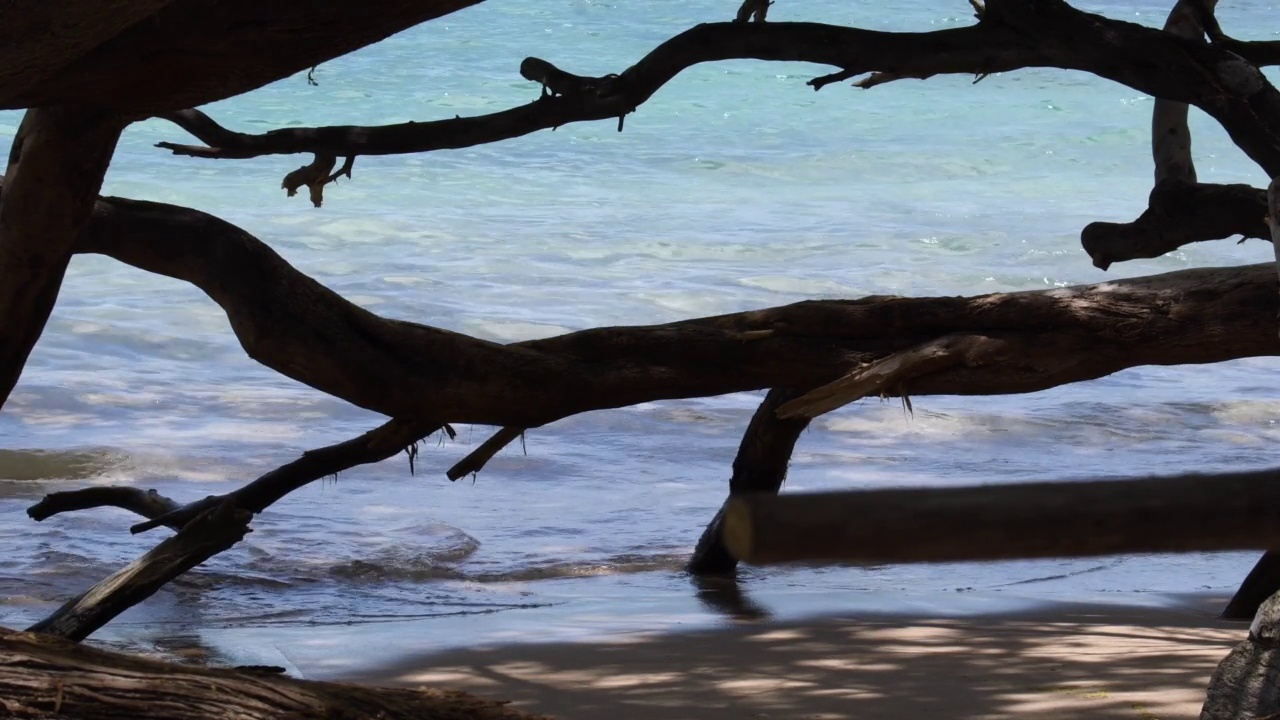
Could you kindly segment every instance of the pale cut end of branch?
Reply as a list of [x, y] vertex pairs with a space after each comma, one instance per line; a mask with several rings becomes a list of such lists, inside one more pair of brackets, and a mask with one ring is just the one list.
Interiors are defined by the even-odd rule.
[[924, 344], [911, 349], [893, 354], [881, 360], [861, 366], [841, 379], [815, 389], [804, 395], [781, 406], [777, 415], [782, 418], [813, 418], [871, 395], [884, 395], [895, 389], [905, 396], [905, 381], [962, 364], [964, 355], [978, 338], [971, 336], [947, 336]]

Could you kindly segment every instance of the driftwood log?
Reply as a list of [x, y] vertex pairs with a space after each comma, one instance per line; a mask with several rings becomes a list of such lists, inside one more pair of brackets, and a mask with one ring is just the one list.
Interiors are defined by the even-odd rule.
[[459, 692], [365, 687], [334, 683], [305, 681], [259, 672], [201, 668], [153, 661], [99, 650], [54, 637], [0, 629], [0, 716], [19, 719], [80, 720], [509, 720], [551, 720], [517, 711], [502, 703]]
[[[771, 469], [740, 485], [770, 492], [783, 476], [794, 430], [818, 414], [870, 395], [1026, 393], [1146, 364], [1207, 363], [1280, 352], [1276, 330], [1277, 280], [1271, 265], [1190, 271], [1079, 288], [964, 298], [872, 298], [808, 303], [649, 327], [603, 328], [506, 346], [419, 324], [386, 319], [355, 306], [295, 269], [248, 232], [199, 211], [155, 203], [96, 197], [122, 128], [141, 118], [160, 115], [195, 136], [201, 145], [161, 144], [178, 155], [225, 159], [306, 153], [314, 159], [285, 178], [290, 194], [306, 185], [316, 205], [326, 184], [350, 172], [355, 158], [474, 146], [576, 122], [623, 118], [649, 100], [664, 84], [694, 64], [741, 58], [819, 63], [834, 70], [809, 82], [814, 89], [847, 80], [864, 89], [900, 79], [1052, 67], [1093, 73], [1159, 99], [1152, 120], [1156, 184], [1146, 213], [1130, 224], [1094, 223], [1081, 236], [1096, 266], [1161, 254], [1184, 244], [1233, 236], [1267, 237], [1265, 195], [1255, 188], [1197, 183], [1185, 117], [1192, 104], [1219, 122], [1239, 148], [1270, 176], [1280, 175], [1280, 93], [1258, 68], [1280, 62], [1280, 43], [1234, 41], [1217, 25], [1211, 0], [1179, 0], [1164, 31], [1081, 11], [1060, 0], [973, 0], [976, 23], [929, 32], [884, 32], [816, 23], [764, 22], [769, 2], [743, 2], [737, 22], [705, 23], [674, 35], [626, 69], [598, 77], [576, 75], [535, 57], [525, 63], [553, 92], [494, 114], [382, 126], [296, 127], [255, 134], [232, 131], [193, 107], [251, 90], [478, 0], [297, 0], [286, 10], [258, 1], [70, 0], [59, 4], [22, 0], [6, 12], [0, 55], [0, 108], [28, 108], [10, 154], [0, 208], [0, 404], [8, 399], [55, 303], [66, 267], [73, 253], [97, 253], [198, 286], [223, 308], [249, 357], [295, 380], [390, 418], [385, 424], [356, 439], [306, 454], [227, 495], [164, 508], [118, 494], [43, 507], [126, 502], [147, 519], [134, 530], [165, 526], [183, 533], [215, 508], [244, 519], [318, 477], [414, 448], [423, 436], [462, 421], [502, 428], [449, 475], [471, 473], [523, 432], [577, 413], [650, 401], [770, 388], [811, 389], [779, 404], [775, 418], [761, 416], [757, 426], [778, 428], [777, 442], [744, 441], [742, 457], [764, 453]], [[112, 616], [74, 602], [74, 623], [51, 618], [43, 627], [70, 637], [82, 636]], [[207, 549], [168, 559], [152, 584], [199, 561]], [[100, 587], [87, 598], [141, 598], [127, 581]], [[1081, 552], [1092, 540], [1062, 540]]]
[[902, 489], [740, 496], [728, 500], [723, 531], [728, 550], [743, 561], [759, 565], [803, 562], [906, 563], [1091, 556], [1115, 554], [1261, 549], [1280, 547], [1280, 469], [1248, 473], [1084, 482], [1033, 483], [954, 488]]

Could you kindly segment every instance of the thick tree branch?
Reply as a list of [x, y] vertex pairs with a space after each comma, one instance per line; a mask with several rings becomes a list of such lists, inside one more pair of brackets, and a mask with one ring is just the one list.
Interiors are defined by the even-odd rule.
[[1228, 38], [1220, 38], [1213, 43], [1240, 56], [1251, 63], [1259, 67], [1264, 67], [1280, 65], [1280, 41], [1241, 41]]
[[169, 5], [174, 4], [175, 0], [63, 0], [53, 3], [43, 0], [12, 0], [3, 6], [3, 20], [0, 24], [0, 98], [35, 87], [63, 68]]
[[632, 111], [681, 71], [698, 63], [740, 58], [809, 62], [841, 68], [840, 79], [876, 72], [883, 77], [926, 77], [947, 73], [986, 74], [1029, 67], [1055, 67], [1089, 72], [1161, 98], [1196, 105], [1220, 121], [1240, 147], [1271, 174], [1280, 174], [1280, 95], [1255, 68], [1223, 48], [1189, 40], [1165, 32], [1076, 10], [1059, 0], [1000, 0], [989, 5], [976, 26], [923, 33], [890, 33], [811, 23], [716, 23], [700, 25], [671, 38], [615, 78], [592, 84], [590, 90], [543, 97], [532, 103], [486, 116], [375, 127], [345, 126], [279, 129], [259, 136], [232, 132], [193, 111], [168, 116], [208, 146], [161, 144], [175, 153], [210, 158], [244, 158], [272, 154], [313, 153], [335, 156], [412, 153], [493, 142], [574, 122], [620, 117]]
[[139, 559], [58, 609], [53, 615], [32, 626], [31, 630], [80, 641], [129, 608], [154, 594], [160, 587], [238, 542], [247, 531], [250, 519], [287, 494], [315, 480], [362, 464], [380, 461], [411, 447], [416, 452], [416, 443], [439, 426], [421, 421], [392, 421], [352, 440], [304, 453], [302, 457], [263, 476], [230, 494], [208, 497], [181, 507], [166, 498], [130, 496], [121, 488], [91, 489], [50, 495], [27, 511], [37, 521], [58, 512], [111, 503], [132, 509], [152, 519], [133, 527], [135, 533], [164, 525], [179, 531]]
[[26, 113], [15, 138], [0, 204], [0, 408], [4, 405], [17, 382], [55, 304], [71, 254], [71, 248], [87, 223], [124, 122], [119, 118], [79, 109], [35, 109]]
[[1105, 375], [1134, 365], [1201, 363], [1280, 352], [1275, 330], [1277, 283], [1272, 265], [1197, 270], [1044, 293], [1011, 293], [968, 298], [870, 298], [853, 301], [821, 301], [649, 327], [602, 328], [506, 346], [431, 327], [382, 318], [352, 304], [292, 267], [258, 240], [226, 222], [192, 210], [155, 203], [110, 199], [101, 201], [77, 251], [102, 253], [147, 270], [194, 283], [223, 307], [248, 355], [285, 375], [366, 408], [394, 417], [533, 428], [573, 414], [667, 398], [695, 397], [771, 387], [811, 387], [834, 380], [852, 369], [945, 335], [968, 334], [991, 338], [986, 347], [1007, 349], [911, 380], [910, 393], [982, 394], [1028, 392]]
[[245, 720], [552, 720], [545, 716], [522, 713], [502, 701], [485, 700], [465, 693], [427, 689], [396, 689], [300, 680], [277, 675], [267, 676], [235, 670], [172, 664], [109, 652], [52, 638], [0, 629], [0, 710], [6, 717], [93, 720], [211, 720], [215, 718]]
[[754, 564], [802, 562], [909, 563], [1110, 555], [1114, 554], [1215, 551], [1276, 547], [1280, 540], [1280, 470], [1113, 480], [1030, 483], [960, 487], [866, 490], [780, 495], [757, 494], [732, 498], [725, 509], [724, 534], [729, 550], [742, 560]]
[[1157, 183], [1149, 197], [1149, 208], [1136, 220], [1129, 223], [1094, 222], [1083, 228], [1080, 242], [1098, 268], [1107, 269], [1114, 263], [1140, 258], [1155, 258], [1191, 243], [1234, 237], [1271, 239], [1265, 218], [1267, 214], [1266, 191], [1242, 184], [1225, 185], [1188, 183], [1173, 177]]
[[[42, 521], [57, 514], [100, 507], [117, 507], [153, 520], [178, 510], [181, 506], [176, 502], [152, 490], [145, 491], [132, 487], [111, 486], [107, 487], [94, 487], [77, 490], [51, 493], [27, 510], [29, 517], [36, 521]], [[181, 529], [180, 525], [175, 523], [167, 525], [176, 530]]]
[[[1197, 178], [1191, 151], [1191, 137], [1188, 125], [1188, 104], [1155, 98], [1153, 108], [1152, 133], [1152, 147], [1156, 184], [1167, 178], [1174, 178], [1190, 183], [1195, 183]], [[1217, 0], [1177, 0], [1164, 26], [1165, 31], [1195, 41], [1204, 42], [1203, 17], [1210, 16]]]

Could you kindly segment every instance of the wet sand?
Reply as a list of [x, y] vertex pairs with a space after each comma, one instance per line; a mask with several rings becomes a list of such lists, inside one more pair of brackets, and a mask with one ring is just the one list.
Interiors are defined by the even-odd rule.
[[940, 618], [875, 614], [785, 622], [746, 622], [713, 631], [651, 634], [625, 633], [589, 642], [525, 644], [444, 651], [345, 675], [347, 680], [400, 686], [439, 685], [515, 701], [519, 706], [569, 720], [722, 720], [750, 718], [825, 720], [994, 718], [1177, 720], [1197, 718], [1210, 674], [1231, 647], [1245, 637], [1248, 625], [1216, 619], [1218, 602], [1200, 598], [1175, 607], [1159, 608], [1096, 604], [1049, 604], [1023, 612]]

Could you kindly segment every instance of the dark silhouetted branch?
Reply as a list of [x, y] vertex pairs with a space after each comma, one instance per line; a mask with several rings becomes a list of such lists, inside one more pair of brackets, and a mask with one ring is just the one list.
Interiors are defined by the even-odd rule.
[[[155, 519], [181, 508], [178, 503], [152, 490], [143, 490], [131, 487], [110, 486], [106, 487], [94, 487], [77, 490], [51, 493], [47, 495], [38, 503], [28, 508], [27, 515], [37, 521], [42, 521], [57, 514], [107, 506], [121, 508], [150, 519]], [[176, 523], [168, 526], [176, 530], [182, 527]]]
[[1129, 223], [1094, 222], [1085, 227], [1081, 235], [1082, 245], [1097, 267], [1106, 270], [1112, 263], [1141, 258], [1155, 258], [1191, 243], [1229, 238], [1237, 235], [1247, 238], [1270, 239], [1266, 221], [1266, 191], [1246, 185], [1192, 184], [1170, 177], [1155, 186], [1149, 197], [1149, 208], [1136, 220]]
[[1280, 175], [1280, 95], [1257, 69], [1223, 48], [1180, 38], [1169, 33], [1076, 10], [1059, 0], [1001, 0], [988, 6], [975, 26], [922, 33], [890, 33], [811, 23], [734, 22], [701, 24], [668, 40], [616, 77], [581, 78], [534, 58], [527, 74], [549, 87], [548, 79], [564, 79], [562, 95], [545, 95], [530, 104], [484, 116], [374, 127], [350, 126], [280, 129], [256, 136], [227, 130], [194, 109], [166, 116], [204, 142], [205, 146], [160, 143], [177, 154], [209, 158], [244, 158], [272, 154], [311, 153], [336, 156], [411, 153], [489, 143], [571, 123], [621, 117], [633, 111], [682, 70], [700, 63], [732, 59], [812, 62], [841, 68], [841, 72], [814, 81], [814, 86], [875, 72], [868, 85], [901, 77], [923, 78], [950, 73], [981, 75], [1030, 67], [1053, 67], [1085, 71], [1171, 101], [1194, 104], [1218, 119], [1246, 153], [1271, 173]]
[[523, 435], [526, 429], [518, 427], [504, 427], [483, 443], [475, 450], [448, 470], [446, 474], [449, 480], [455, 481], [469, 474], [478, 473], [492, 457], [509, 444]]

